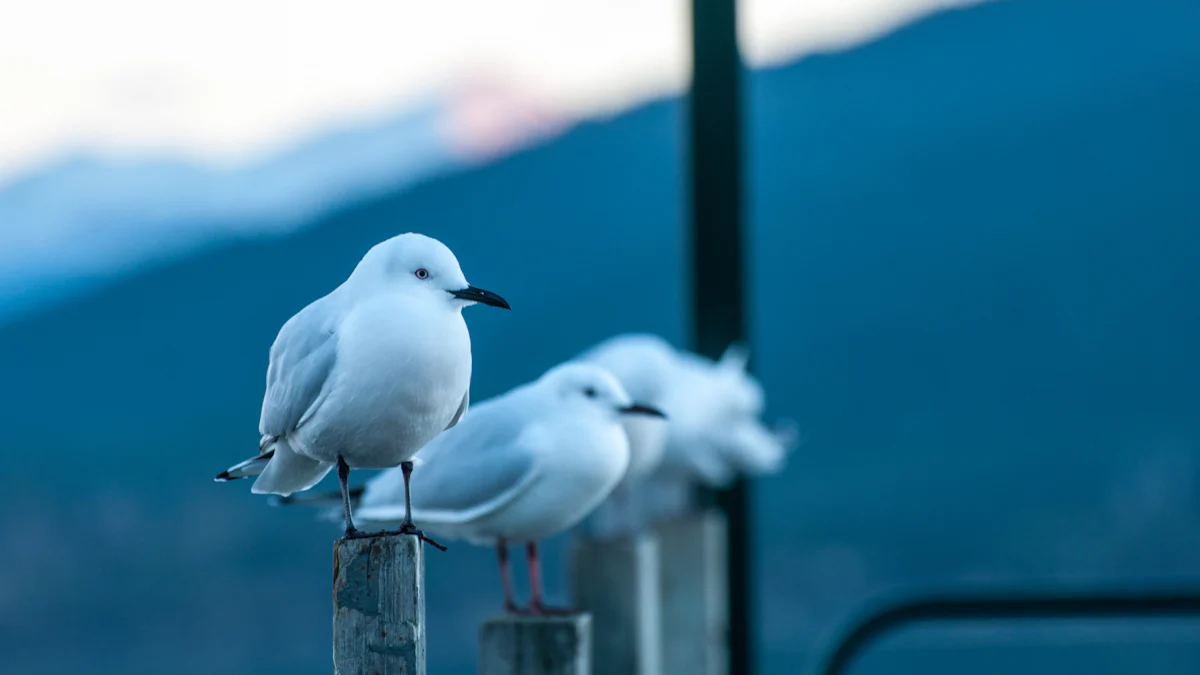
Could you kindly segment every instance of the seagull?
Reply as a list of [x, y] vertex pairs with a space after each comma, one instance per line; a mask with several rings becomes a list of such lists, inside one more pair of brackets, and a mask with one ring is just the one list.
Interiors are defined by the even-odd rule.
[[[411, 492], [394, 469], [383, 473], [368, 483], [356, 509], [360, 519], [388, 526], [410, 513], [437, 538], [464, 539], [475, 545], [496, 547], [507, 611], [542, 614], [566, 611], [545, 606], [537, 542], [574, 526], [607, 497], [627, 470], [630, 450], [620, 421], [630, 416], [663, 417], [658, 409], [633, 401], [613, 375], [595, 365], [568, 362], [548, 371], [538, 379], [473, 407], [470, 416], [434, 439], [422, 452]], [[508, 544], [524, 542], [529, 567], [531, 599], [527, 610], [517, 609], [508, 557]]]
[[[675, 347], [659, 336], [648, 334], [624, 334], [609, 339], [584, 352], [578, 359], [598, 364], [613, 373], [632, 396], [660, 408], [669, 416], [655, 432], [627, 428], [632, 456], [644, 458], [644, 464], [636, 474], [632, 470], [617, 494], [632, 499], [637, 492], [658, 502], [652, 505], [641, 505], [657, 513], [644, 513], [627, 505], [623, 513], [609, 513], [608, 504], [596, 516], [609, 515], [605, 522], [592, 523], [594, 530], [637, 529], [645, 518], [667, 515], [684, 507], [694, 484], [723, 488], [739, 475], [753, 476], [774, 473], [782, 468], [788, 452], [798, 438], [791, 421], [769, 428], [761, 420], [766, 399], [761, 384], [745, 370], [750, 352], [741, 344], [731, 345], [717, 361]], [[639, 483], [646, 485], [648, 490], [632, 487]]]
[[[641, 516], [639, 486], [659, 468], [665, 453], [669, 422], [664, 418], [641, 416], [628, 416], [621, 421], [628, 439], [631, 457], [629, 467], [607, 502], [588, 519], [585, 528], [595, 535], [606, 535], [639, 529]], [[599, 365], [617, 377], [630, 396], [637, 400], [649, 402], [662, 401], [673, 374], [674, 350], [662, 339], [631, 335], [626, 339], [605, 342], [579, 355], [578, 360]]]
[[[372, 246], [343, 284], [299, 312], [284, 324], [271, 348], [259, 428], [261, 435], [259, 454], [218, 474], [217, 482], [256, 476], [251, 492], [286, 496], [312, 487], [336, 465], [341, 488], [346, 537], [368, 536], [354, 527], [348, 481], [350, 468], [371, 469], [399, 467], [407, 484], [417, 452], [444, 430], [460, 422], [468, 407], [472, 363], [470, 337], [460, 310], [477, 303], [508, 309], [510, 305], [499, 295], [468, 284], [452, 251], [434, 238], [407, 232]], [[398, 532], [424, 537], [407, 511]]]

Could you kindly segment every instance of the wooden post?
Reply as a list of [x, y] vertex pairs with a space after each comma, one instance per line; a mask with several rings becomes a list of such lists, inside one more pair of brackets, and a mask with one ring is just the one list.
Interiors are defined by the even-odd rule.
[[592, 614], [594, 623], [593, 654], [594, 669], [597, 675], [662, 675], [661, 648], [661, 622], [659, 588], [659, 544], [651, 533], [605, 539], [580, 539], [575, 542], [572, 553], [572, 597], [577, 607]]
[[419, 538], [409, 535], [386, 535], [364, 538], [338, 540], [334, 549], [333, 634], [334, 675], [426, 675], [425, 600], [423, 548]]
[[485, 621], [480, 630], [480, 675], [590, 675], [591, 632], [591, 617], [587, 613], [556, 616], [524, 616], [502, 615]]
[[727, 554], [728, 526], [724, 515], [715, 509], [676, 517], [659, 523], [655, 529], [660, 543], [663, 653], [663, 671], [665, 675], [728, 675], [730, 671]]

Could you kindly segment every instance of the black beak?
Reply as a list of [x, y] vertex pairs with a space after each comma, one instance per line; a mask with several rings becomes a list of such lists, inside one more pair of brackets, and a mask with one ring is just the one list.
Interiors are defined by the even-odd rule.
[[504, 309], [511, 309], [510, 305], [500, 296], [492, 292], [473, 286], [469, 286], [465, 289], [449, 291], [454, 297]]
[[618, 409], [621, 414], [639, 414], [657, 417], [665, 419], [666, 415], [660, 410], [654, 407], [645, 404], [635, 403], [628, 406], [624, 407]]

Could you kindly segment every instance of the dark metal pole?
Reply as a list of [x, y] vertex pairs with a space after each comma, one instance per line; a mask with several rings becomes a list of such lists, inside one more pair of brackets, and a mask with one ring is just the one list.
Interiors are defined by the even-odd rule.
[[[745, 339], [744, 286], [742, 220], [742, 176], [741, 61], [737, 45], [736, 0], [692, 0], [692, 45], [693, 69], [688, 111], [692, 264], [694, 347], [698, 352], [715, 358], [732, 342]], [[701, 496], [705, 501], [714, 502], [725, 512], [729, 525], [729, 568], [730, 672], [734, 675], [750, 675], [753, 671], [753, 590], [751, 582], [752, 546], [749, 485], [741, 478], [729, 489]]]

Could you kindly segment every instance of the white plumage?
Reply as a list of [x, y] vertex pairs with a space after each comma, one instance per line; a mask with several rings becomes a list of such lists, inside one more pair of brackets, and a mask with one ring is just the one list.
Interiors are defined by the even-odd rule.
[[[531, 596], [529, 611], [544, 612], [537, 542], [574, 526], [606, 498], [629, 469], [629, 444], [620, 420], [631, 417], [662, 416], [656, 409], [633, 403], [617, 379], [597, 365], [570, 362], [552, 369], [532, 383], [475, 406], [468, 417], [433, 440], [424, 451], [411, 484], [412, 515], [428, 533], [444, 539], [465, 539], [476, 545], [494, 545], [498, 553], [507, 609], [516, 610], [507, 553], [508, 543], [525, 543], [529, 564]], [[356, 512], [362, 520], [386, 525], [398, 521], [405, 514], [403, 474], [393, 469], [369, 482]]]
[[731, 346], [717, 362], [674, 347], [657, 335], [629, 334], [611, 338], [585, 352], [579, 359], [601, 365], [618, 377], [631, 395], [661, 409], [667, 416], [654, 428], [627, 428], [632, 458], [642, 458], [637, 471], [631, 471], [613, 498], [589, 525], [594, 534], [602, 534], [638, 528], [651, 518], [676, 511], [686, 503], [691, 486], [697, 483], [714, 487], [725, 486], [739, 475], [764, 475], [780, 470], [797, 435], [789, 423], [770, 429], [761, 420], [765, 401], [761, 385], [745, 371], [748, 354], [741, 346]]
[[422, 447], [462, 416], [468, 405], [472, 363], [470, 337], [460, 310], [476, 302], [508, 307], [500, 297], [468, 284], [453, 253], [439, 241], [409, 232], [373, 246], [343, 284], [287, 320], [272, 346], [260, 422], [260, 456], [242, 463], [218, 476], [219, 481], [261, 473], [252, 487], [252, 492], [286, 495], [312, 487], [341, 459], [345, 468], [390, 468], [411, 460]]
[[[629, 467], [629, 446], [620, 423], [632, 402], [614, 376], [592, 365], [570, 363], [554, 368], [534, 382], [477, 405], [460, 424], [435, 438], [422, 453], [422, 463], [414, 470], [411, 496], [413, 515], [429, 533], [449, 539], [465, 539], [477, 545], [494, 545], [498, 540], [521, 541], [541, 540], [572, 527], [610, 493]], [[403, 485], [399, 471], [391, 470], [369, 482], [356, 512], [362, 520], [382, 523], [397, 522], [403, 515]]]

